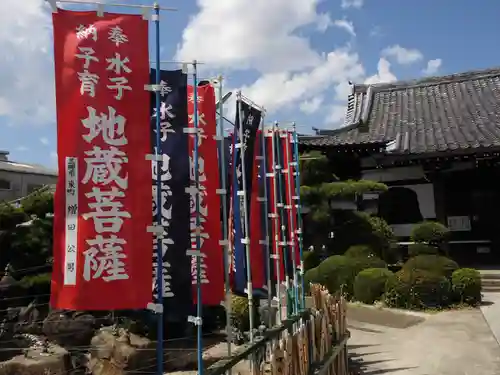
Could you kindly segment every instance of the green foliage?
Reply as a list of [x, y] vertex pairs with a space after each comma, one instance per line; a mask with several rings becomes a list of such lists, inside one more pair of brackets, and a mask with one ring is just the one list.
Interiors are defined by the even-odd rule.
[[367, 245], [354, 245], [350, 247], [347, 250], [344, 255], [348, 257], [354, 258], [369, 257], [375, 256], [375, 253], [371, 247]]
[[355, 180], [348, 180], [346, 181], [324, 182], [314, 186], [309, 186], [307, 185], [301, 186], [301, 198], [307, 203], [316, 204], [326, 199], [327, 200], [339, 198], [344, 198], [351, 199], [358, 195], [371, 192], [380, 192], [387, 191], [387, 187], [385, 184], [373, 181], [365, 180], [353, 181]]
[[468, 304], [474, 306], [480, 303], [482, 298], [481, 293], [482, 286], [480, 273], [476, 269], [466, 268], [454, 270], [451, 278], [453, 291], [455, 297], [459, 302]]
[[242, 296], [232, 295], [231, 298], [231, 322], [232, 326], [238, 329], [242, 332], [249, 330], [249, 308], [248, 299]]
[[20, 202], [25, 213], [29, 216], [35, 215], [40, 218], [44, 218], [47, 213], [53, 213], [53, 193], [49, 191], [39, 191], [29, 195]]
[[424, 270], [403, 270], [396, 273], [396, 277], [387, 279], [384, 297], [384, 301], [387, 306], [392, 307], [411, 309], [415, 309], [436, 308], [448, 306], [451, 302], [451, 284], [447, 278], [438, 274]]
[[340, 291], [347, 297], [352, 297], [353, 293], [353, 286], [355, 278], [360, 271], [369, 268], [383, 268], [387, 266], [382, 260], [376, 257], [366, 258], [351, 258], [346, 256], [334, 255], [324, 260], [318, 267], [318, 276], [319, 282], [327, 288], [331, 294]]
[[354, 281], [354, 298], [358, 301], [365, 303], [370, 304], [381, 298], [385, 290], [385, 286], [388, 279], [396, 277], [392, 272], [385, 268], [368, 268], [359, 272]]
[[446, 257], [437, 255], [419, 255], [409, 259], [403, 266], [403, 270], [407, 271], [416, 270], [424, 270], [450, 279], [454, 271], [459, 268], [458, 264], [454, 261]]
[[317, 267], [320, 263], [320, 259], [318, 255], [313, 251], [304, 251], [303, 254], [304, 271]]
[[412, 229], [410, 237], [413, 242], [421, 243], [425, 243], [434, 245], [438, 245], [446, 241], [449, 235], [449, 229], [441, 223], [433, 221], [425, 221], [415, 225]]
[[26, 294], [36, 295], [43, 294], [50, 294], [51, 278], [51, 273], [43, 273], [35, 275], [26, 276], [21, 279], [18, 284], [21, 288], [27, 292]]
[[307, 270], [304, 274], [304, 282], [305, 292], [308, 293], [310, 289], [310, 284], [319, 283], [320, 283], [319, 271], [318, 267], [317, 267]]
[[426, 243], [413, 243], [415, 244], [410, 244], [408, 247], [408, 254], [411, 258], [412, 257], [420, 255], [438, 255], [439, 251], [437, 247], [430, 245]]
[[6, 203], [0, 203], [0, 231], [8, 230], [12, 230], [17, 225], [26, 221], [30, 219], [23, 210], [22, 208], [17, 208], [10, 204]]
[[378, 217], [370, 215], [364, 212], [340, 211], [335, 218], [338, 223], [335, 228], [335, 237], [332, 242], [331, 246], [338, 253], [345, 253], [351, 246], [360, 245], [366, 245], [370, 247], [377, 256], [389, 262], [391, 262], [395, 255], [392, 244], [395, 242], [395, 236], [390, 226], [382, 219]]

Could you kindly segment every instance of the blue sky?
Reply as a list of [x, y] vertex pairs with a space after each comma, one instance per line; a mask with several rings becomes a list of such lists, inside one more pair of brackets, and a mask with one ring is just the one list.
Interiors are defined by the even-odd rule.
[[[178, 12], [167, 12], [162, 18], [161, 37], [162, 59], [199, 60], [205, 62], [201, 74], [207, 77], [223, 73], [227, 90], [242, 89], [242, 93], [267, 109], [267, 121], [296, 122], [300, 131], [311, 132], [311, 127], [332, 128], [341, 126], [349, 80], [359, 83], [372, 83], [454, 73], [499, 66], [500, 50], [495, 48], [500, 29], [497, 18], [500, 13], [500, 1], [445, 0], [440, 1], [346, 0], [162, 0], [160, 5], [178, 8]], [[1, 0], [0, 5], [0, 93], [0, 149], [10, 150], [12, 160], [55, 166], [56, 138], [52, 54], [52, 36], [50, 11], [43, 0]], [[120, 0], [127, 3], [152, 4], [143, 0]], [[109, 6], [108, 11], [121, 11], [125, 10]], [[164, 65], [168, 69], [176, 65]], [[80, 5], [71, 8], [83, 9]]]

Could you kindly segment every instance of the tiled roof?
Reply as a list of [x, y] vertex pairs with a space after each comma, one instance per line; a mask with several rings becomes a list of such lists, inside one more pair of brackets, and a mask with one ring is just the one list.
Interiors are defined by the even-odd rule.
[[39, 165], [20, 163], [16, 162], [7, 160], [0, 160], [0, 171], [5, 171], [17, 173], [23, 173], [40, 175], [51, 176], [57, 177], [58, 173], [54, 170]]
[[411, 81], [372, 85], [353, 85], [353, 93], [349, 97], [344, 126], [339, 129], [328, 131], [321, 131], [322, 138], [300, 140], [301, 144], [313, 146], [330, 146], [356, 144], [389, 143], [388, 150], [394, 153], [414, 154], [433, 153], [448, 151], [466, 152], [500, 146], [500, 68], [498, 68]]

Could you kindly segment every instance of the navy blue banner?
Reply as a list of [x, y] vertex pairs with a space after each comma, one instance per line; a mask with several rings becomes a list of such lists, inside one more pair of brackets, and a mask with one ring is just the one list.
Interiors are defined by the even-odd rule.
[[[160, 116], [160, 153], [163, 159], [160, 170], [161, 188], [161, 203], [160, 207], [162, 219], [161, 223], [168, 235], [161, 239], [163, 259], [163, 298], [165, 309], [165, 318], [171, 321], [182, 321], [189, 313], [192, 307], [191, 280], [191, 259], [186, 254], [186, 250], [190, 248], [190, 203], [189, 196], [184, 190], [190, 185], [188, 136], [183, 130], [187, 125], [188, 121], [187, 110], [187, 75], [180, 70], [173, 71], [161, 71], [161, 104], [160, 113], [156, 114], [155, 93], [152, 94], [152, 109], [151, 128], [153, 151], [154, 155], [156, 148], [156, 115]], [[157, 176], [156, 163], [153, 161], [153, 222], [157, 222], [156, 214], [157, 210], [156, 203]], [[158, 289], [156, 281], [157, 251], [157, 242], [155, 238], [153, 249], [153, 274], [154, 278], [153, 291], [157, 299]], [[155, 82], [155, 71], [151, 70], [151, 82]]]
[[[253, 171], [255, 142], [257, 131], [260, 125], [262, 114], [260, 110], [252, 106], [241, 100], [237, 100], [236, 107], [235, 131], [233, 135], [232, 149], [232, 202], [233, 214], [231, 219], [233, 220], [233, 240], [234, 248], [233, 271], [234, 275], [233, 282], [233, 291], [237, 293], [243, 293], [247, 283], [246, 274], [246, 260], [245, 247], [240, 240], [246, 237], [251, 237], [249, 232], [247, 236], [243, 231], [244, 225], [244, 217], [241, 213], [243, 208], [243, 200], [236, 194], [243, 189], [242, 172], [242, 167], [245, 168], [246, 198], [248, 211], [250, 210]], [[245, 151], [244, 156], [245, 165], [241, 166], [241, 157], [240, 153], [243, 147]], [[240, 140], [239, 129], [240, 131], [240, 117], [242, 128], [242, 140]], [[241, 147], [237, 148], [234, 146], [241, 142]], [[248, 216], [248, 223], [250, 223], [250, 217]], [[249, 211], [245, 213], [249, 215]]]

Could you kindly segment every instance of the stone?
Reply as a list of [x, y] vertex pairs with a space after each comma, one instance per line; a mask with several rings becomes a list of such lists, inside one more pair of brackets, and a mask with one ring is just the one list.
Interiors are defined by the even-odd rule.
[[62, 346], [81, 346], [88, 345], [93, 336], [96, 323], [95, 322], [95, 318], [90, 314], [79, 312], [66, 312], [59, 310], [52, 310], [44, 321], [43, 324], [43, 334], [52, 342], [54, 342]]
[[67, 375], [71, 369], [71, 363], [68, 351], [56, 345], [50, 345], [47, 349], [40, 348], [28, 349], [24, 355], [18, 355], [9, 360], [0, 363], [0, 375]]

